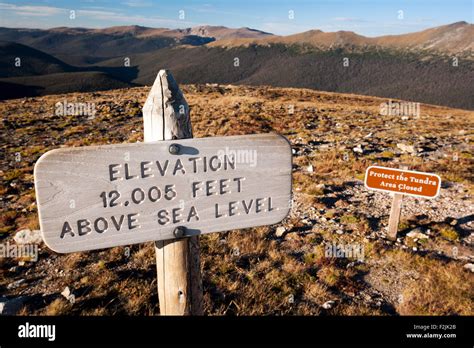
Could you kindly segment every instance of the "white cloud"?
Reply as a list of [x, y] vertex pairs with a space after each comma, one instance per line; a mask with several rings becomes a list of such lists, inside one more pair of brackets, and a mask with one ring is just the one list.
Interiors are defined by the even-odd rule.
[[196, 23], [183, 20], [166, 18], [153, 16], [147, 16], [129, 15], [118, 12], [111, 11], [91, 10], [77, 10], [77, 19], [81, 19], [81, 16], [87, 17], [87, 19], [92, 19], [113, 22], [123, 25], [129, 24], [144, 25], [156, 27], [166, 26], [173, 27], [178, 28], [176, 27], [191, 26], [196, 25]]
[[20, 5], [16, 5], [8, 3], [0, 3], [0, 11], [8, 11], [13, 13], [19, 16], [28, 16], [45, 17], [55, 15], [66, 12], [68, 10], [61, 8], [49, 6], [42, 6]]

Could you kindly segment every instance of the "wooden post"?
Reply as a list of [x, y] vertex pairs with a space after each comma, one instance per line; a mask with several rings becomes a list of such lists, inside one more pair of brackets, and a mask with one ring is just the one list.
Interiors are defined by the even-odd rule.
[[396, 240], [397, 237], [398, 227], [400, 217], [403, 195], [398, 193], [394, 193], [391, 208], [388, 227], [388, 238], [392, 240]]
[[[401, 209], [403, 197], [403, 194], [398, 193], [394, 193], [391, 208], [388, 226], [388, 231], [387, 235], [389, 239], [393, 240], [397, 240], [398, 227], [401, 213]], [[402, 165], [399, 169], [408, 170], [408, 166]]]
[[[160, 311], [161, 315], [203, 315], [202, 300], [202, 281], [200, 269], [200, 255], [199, 236], [155, 242], [157, 269], [157, 281]], [[193, 138], [188, 104], [170, 72], [166, 70], [160, 70], [150, 92], [143, 108], [144, 128], [144, 142], [166, 140]]]

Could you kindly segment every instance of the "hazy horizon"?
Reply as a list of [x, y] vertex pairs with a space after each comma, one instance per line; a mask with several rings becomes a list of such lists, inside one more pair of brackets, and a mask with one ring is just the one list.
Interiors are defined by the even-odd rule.
[[352, 31], [368, 37], [404, 34], [463, 21], [473, 24], [473, 2], [466, 0], [456, 0], [448, 2], [420, 0], [379, 2], [372, 0], [360, 1], [356, 7], [349, 0], [329, 1], [254, 1], [242, 0], [236, 4], [219, 0], [201, 2], [189, 0], [173, 2], [174, 1], [128, 0], [115, 2], [108, 0], [87, 1], [69, 0], [58, 2], [43, 0], [34, 1], [0, 2], [0, 27], [34, 29], [50, 29], [60, 27], [100, 29], [116, 26], [126, 26], [135, 25], [154, 28], [181, 29], [205, 25], [233, 28], [245, 27], [279, 35], [289, 35], [315, 29], [326, 32], [345, 31]]
[[[44, 28], [22, 27], [6, 27], [0, 26], [0, 28], [15, 29], [38, 30], [50, 30], [62, 28], [75, 29], [86, 29], [88, 30], [99, 29], [97, 30], [104, 29], [115, 27], [127, 27], [136, 26], [151, 29], [160, 29], [179, 30], [183, 30], [191, 28], [206, 26], [213, 27], [225, 27], [229, 29], [237, 29], [246, 28], [251, 30], [255, 30], [269, 34], [278, 35], [270, 32], [264, 31], [258, 28], [244, 27], [228, 27], [224, 25], [216, 25], [204, 24], [198, 25], [191, 27], [171, 28], [161, 27], [149, 27], [141, 25], [133, 24], [127, 25], [119, 25], [109, 26], [97, 28], [92, 27], [74, 26], [65, 26]], [[412, 33], [421, 31], [429, 29], [434, 27], [426, 27], [428, 28], [397, 34], [385, 34], [388, 35], [400, 35]], [[375, 36], [363, 35], [356, 31], [346, 30], [340, 30], [341, 31], [346, 31], [353, 32], [356, 34], [371, 38], [374, 38], [380, 36], [386, 36], [384, 35], [379, 35]], [[459, 22], [448, 23], [442, 24], [438, 26], [444, 26], [451, 25], [457, 23], [464, 22], [470, 25], [474, 24], [466, 21], [457, 21]], [[312, 28], [305, 31], [316, 30], [320, 30], [328, 33], [331, 31], [325, 31], [318, 28]], [[289, 34], [287, 35], [292, 35], [297, 34], [302, 32]], [[338, 32], [338, 29], [331, 32]], [[279, 35], [282, 36], [288, 36], [286, 35]]]

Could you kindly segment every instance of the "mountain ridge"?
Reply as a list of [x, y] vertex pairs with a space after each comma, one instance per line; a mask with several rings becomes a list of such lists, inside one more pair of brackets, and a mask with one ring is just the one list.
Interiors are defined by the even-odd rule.
[[462, 53], [467, 51], [471, 52], [474, 51], [474, 25], [463, 21], [405, 34], [370, 37], [363, 36], [351, 31], [346, 31], [326, 32], [316, 29], [286, 36], [278, 36], [274, 35], [268, 38], [252, 39], [246, 38], [242, 39], [236, 38], [211, 42], [207, 44], [213, 47], [217, 46], [229, 48], [234, 47], [254, 45], [265, 45], [281, 43], [284, 44], [307, 44], [313, 47], [324, 49], [344, 46], [349, 45], [365, 47], [371, 46], [384, 48], [407, 49], [426, 51], [427, 50], [436, 51], [444, 53]]
[[[329, 92], [352, 93], [408, 100], [474, 110], [474, 62], [471, 48], [473, 40], [463, 40], [473, 30], [473, 26], [465, 22], [458, 22], [416, 33], [375, 38], [368, 38], [349, 31], [326, 33], [317, 29], [298, 34], [282, 37], [247, 28], [234, 29], [206, 26], [175, 30], [134, 26], [126, 26], [97, 29], [59, 27], [46, 31], [0, 28], [0, 40], [8, 38], [18, 43], [0, 45], [1, 98], [9, 98], [60, 93], [64, 91], [92, 91], [101, 88], [101, 82], [109, 89], [153, 83], [157, 71], [164, 68], [171, 70], [181, 83], [209, 83], [255, 85], [269, 85], [281, 87], [309, 88]], [[433, 53], [433, 46], [444, 46], [447, 51], [443, 54]], [[15, 67], [14, 62], [21, 55], [22, 68]], [[256, 35], [262, 38], [241, 38], [242, 35]], [[62, 83], [61, 78], [69, 77], [69, 85]], [[239, 39], [229, 39], [229, 35], [238, 35]], [[460, 59], [453, 64], [453, 56]], [[452, 50], [461, 52], [453, 55]]]

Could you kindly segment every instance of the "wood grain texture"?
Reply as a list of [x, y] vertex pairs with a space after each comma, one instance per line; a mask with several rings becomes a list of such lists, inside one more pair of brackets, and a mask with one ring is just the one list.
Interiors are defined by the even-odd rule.
[[394, 240], [396, 240], [397, 236], [399, 222], [400, 218], [401, 208], [403, 198], [403, 194], [394, 193], [393, 197], [390, 214], [388, 227], [388, 231], [387, 235], [389, 239]]
[[[109, 145], [58, 149], [48, 152], [39, 159], [35, 167], [35, 185], [41, 229], [46, 245], [58, 252], [70, 252], [105, 248], [149, 241], [174, 239], [173, 230], [178, 226], [185, 226], [189, 236], [277, 223], [288, 214], [291, 195], [291, 149], [286, 139], [276, 134], [255, 135], [205, 138], [143, 143]], [[209, 165], [206, 173], [201, 165], [193, 172], [192, 158], [211, 158], [227, 151], [246, 154], [253, 153], [255, 161], [247, 162], [236, 162], [235, 169], [211, 171]], [[164, 199], [166, 185], [174, 185], [176, 196], [170, 200]], [[153, 203], [149, 197], [151, 187], [161, 189], [161, 198]], [[170, 144], [180, 144], [182, 151], [180, 155], [169, 154]], [[162, 226], [159, 222], [158, 213], [164, 209], [167, 213], [168, 221]], [[160, 173], [156, 160], [163, 164], [169, 161], [168, 169], [163, 177]], [[80, 235], [78, 225], [79, 220], [88, 220], [88, 226], [81, 231], [92, 230]], [[227, 180], [226, 194], [219, 194], [219, 180]], [[173, 175], [178, 159], [183, 164], [185, 173], [179, 170]], [[107, 220], [108, 228], [100, 233], [93, 228], [96, 222], [100, 231], [105, 223], [102, 219]], [[114, 191], [120, 194], [111, 207], [112, 199], [108, 194]], [[200, 217], [188, 219], [192, 206]], [[193, 198], [192, 186], [196, 181], [200, 189]], [[206, 195], [206, 182], [212, 182], [211, 189], [212, 195]], [[65, 221], [69, 223], [72, 232], [63, 233]], [[172, 209], [178, 209], [177, 223], [173, 221]], [[145, 172], [146, 178], [141, 178], [141, 165], [147, 164]], [[232, 201], [235, 208], [233, 216], [229, 212], [229, 205]], [[107, 204], [104, 208], [103, 192], [107, 193]], [[236, 178], [242, 178], [240, 192]], [[216, 217], [216, 203], [222, 216]], [[152, 197], [156, 199], [157, 191], [152, 191]], [[113, 168], [112, 182], [110, 172], [111, 164]], [[271, 211], [268, 198], [271, 198]], [[139, 202], [134, 204], [133, 197]]]
[[[403, 194], [399, 193], [394, 193], [391, 208], [388, 226], [387, 231], [387, 235], [389, 239], [393, 240], [397, 239], [399, 220], [400, 220], [401, 211], [403, 199]], [[406, 171], [409, 167], [404, 164], [400, 166], [400, 169]]]
[[170, 72], [166, 70], [160, 70], [145, 103], [143, 108], [144, 130], [144, 142], [155, 141], [191, 138], [193, 137], [188, 104], [177, 84]]
[[[155, 242], [155, 250], [157, 266], [157, 282], [160, 310], [161, 315], [203, 315], [203, 297], [202, 280], [200, 264], [200, 251], [199, 236], [190, 236], [192, 237]], [[145, 142], [175, 139], [193, 138], [192, 129], [188, 105], [182, 93], [170, 73], [165, 70], [160, 70], [143, 108], [144, 124], [144, 138]]]

